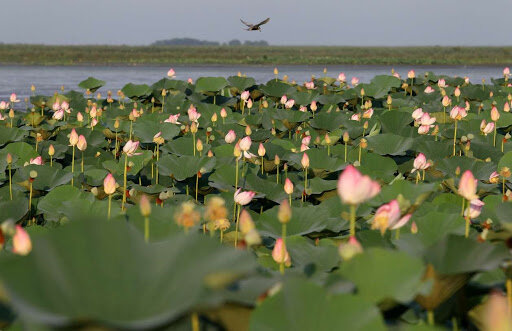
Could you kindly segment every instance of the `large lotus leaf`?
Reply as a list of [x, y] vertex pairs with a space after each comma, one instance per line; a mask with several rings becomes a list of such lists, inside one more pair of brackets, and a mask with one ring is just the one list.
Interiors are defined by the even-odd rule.
[[216, 157], [206, 157], [208, 156], [197, 157], [185, 155], [184, 156], [168, 155], [163, 155], [158, 162], [158, 168], [161, 176], [173, 176], [176, 180], [181, 181], [194, 176], [200, 171], [204, 173], [210, 172], [216, 164]]
[[[309, 233], [320, 232], [326, 228], [329, 216], [328, 211], [320, 206], [298, 207], [292, 206], [292, 217], [290, 221], [287, 225], [287, 236], [311, 234]], [[257, 226], [262, 234], [276, 238], [281, 236], [281, 228], [282, 226], [277, 217], [279, 206], [275, 206], [261, 214], [258, 218]]]
[[498, 267], [504, 261], [510, 258], [510, 254], [505, 246], [492, 244], [488, 242], [480, 243], [473, 239], [468, 239], [461, 236], [449, 235], [449, 236], [433, 245], [429, 248], [425, 258], [428, 262], [432, 264], [437, 273], [445, 275], [467, 273], [471, 272], [492, 270]]
[[208, 289], [220, 288], [253, 269], [254, 261], [247, 253], [220, 246], [217, 242], [203, 236], [176, 234], [157, 244], [145, 244], [141, 234], [124, 221], [116, 222], [103, 219], [90, 219], [78, 221], [33, 238], [33, 251], [26, 257], [11, 256], [2, 258], [0, 262], [3, 271], [0, 278], [13, 306], [21, 317], [51, 325], [63, 325], [78, 321], [92, 321], [118, 328], [143, 329], [156, 327], [172, 321], [195, 306]]
[[394, 299], [402, 303], [406, 303], [414, 298], [416, 294], [422, 290], [422, 279], [425, 268], [421, 259], [415, 258], [403, 252], [387, 250], [380, 248], [371, 248], [340, 265], [339, 273], [343, 276], [355, 284], [359, 295], [372, 301], [378, 303], [386, 299]]
[[404, 180], [396, 180], [390, 185], [383, 187], [381, 192], [376, 198], [382, 203], [386, 203], [393, 199], [397, 199], [400, 194], [406, 199], [410, 201], [411, 203], [415, 203], [418, 198], [424, 199], [428, 196], [430, 192], [436, 191], [436, 184], [432, 183], [421, 183], [415, 184], [412, 182]]
[[499, 160], [497, 168], [499, 172], [502, 168], [507, 167], [510, 169], [512, 169], [512, 151], [504, 154], [500, 160]]
[[422, 140], [416, 139], [413, 148], [417, 153], [422, 153], [429, 159], [435, 160], [444, 159], [448, 154], [449, 156], [452, 149], [452, 145], [447, 144], [441, 141], [434, 141]]
[[[173, 215], [177, 210], [177, 208], [173, 206], [169, 207], [170, 206], [159, 207], [153, 206], [149, 220], [149, 241], [159, 241], [167, 239], [169, 236], [177, 233], [183, 231], [173, 219]], [[126, 214], [130, 223], [132, 223], [143, 235], [145, 230], [145, 220], [140, 211], [139, 206], [133, 206], [128, 208]]]
[[310, 121], [310, 125], [315, 128], [330, 131], [332, 131], [341, 127], [343, 123], [346, 118], [346, 115], [341, 113], [327, 113], [323, 112], [318, 114]]
[[[191, 156], [194, 155], [194, 141], [192, 137], [179, 137], [160, 147], [163, 152], [165, 152], [180, 155], [187, 155]], [[211, 145], [205, 143], [203, 140], [203, 155], [207, 153]], [[196, 149], [196, 153], [199, 157], [199, 151], [198, 153]]]
[[400, 79], [393, 76], [385, 75], [376, 75], [371, 81], [372, 84], [388, 90], [392, 88], [397, 88], [401, 86], [402, 85], [402, 81]]
[[38, 154], [31, 145], [25, 142], [15, 142], [9, 144], [2, 149], [2, 152], [10, 153], [12, 155], [16, 155], [19, 159], [17, 163], [21, 167], [25, 162], [29, 162], [30, 159], [38, 156]]
[[208, 178], [210, 182], [209, 185], [216, 188], [220, 190], [232, 190], [236, 183], [236, 172], [235, 165], [227, 164], [222, 165], [218, 165], [213, 173]]
[[230, 85], [236, 88], [240, 91], [246, 90], [248, 88], [254, 85], [255, 85], [255, 79], [253, 78], [247, 77], [231, 76], [227, 78]]
[[[140, 172], [144, 167], [147, 164], [153, 159], [153, 155], [152, 151], [145, 150], [139, 151], [140, 155], [135, 155], [128, 158], [128, 163], [132, 162], [128, 170], [127, 176], [134, 175]], [[125, 154], [123, 154], [119, 160], [107, 160], [102, 163], [103, 167], [113, 174], [118, 174], [122, 175], [124, 172]]]
[[345, 102], [346, 100], [343, 95], [337, 94], [332, 94], [326, 95], [328, 94], [322, 94], [324, 95], [320, 95], [317, 99], [321, 104], [328, 105], [336, 105], [340, 103]]
[[489, 176], [492, 172], [496, 170], [496, 165], [490, 162], [486, 162], [479, 160], [466, 157], [452, 157], [445, 159], [441, 160], [436, 164], [436, 168], [444, 172], [448, 176], [454, 176], [457, 168], [459, 167], [462, 174], [465, 170], [470, 170], [477, 179], [488, 180]]
[[337, 246], [330, 244], [324, 244], [322, 240], [322, 245], [315, 245], [313, 241], [302, 236], [293, 236], [286, 239], [286, 246], [292, 261], [293, 267], [309, 275], [318, 272], [323, 273], [328, 272], [338, 265], [340, 258]]
[[84, 176], [85, 182], [92, 186], [99, 186], [103, 184], [103, 181], [108, 174], [108, 171], [104, 169], [92, 168], [93, 169], [88, 169], [84, 171]]
[[269, 96], [281, 98], [284, 95], [288, 95], [296, 91], [295, 88], [286, 83], [280, 81], [272, 80], [265, 85], [260, 86], [260, 90]]
[[382, 133], [389, 133], [401, 135], [408, 137], [413, 129], [409, 124], [413, 121], [413, 120], [409, 112], [397, 111], [392, 110], [384, 113], [379, 116], [382, 126]]
[[28, 199], [19, 197], [14, 198], [16, 199], [10, 200], [6, 200], [0, 201], [0, 223], [7, 220], [12, 220], [16, 222], [20, 220], [28, 211]]
[[151, 86], [152, 89], [158, 91], [159, 93], [157, 94], [161, 94], [162, 89], [171, 90], [177, 90], [184, 91], [187, 87], [187, 83], [183, 81], [179, 80], [173, 80], [166, 78], [164, 78], [159, 81], [155, 83]]
[[160, 123], [153, 117], [148, 116], [147, 118], [143, 118], [136, 121], [133, 126], [133, 131], [135, 136], [139, 138], [142, 143], [153, 143], [153, 138], [157, 133], [161, 132], [161, 137], [168, 141], [172, 140], [175, 137], [180, 133], [180, 129], [177, 125], [168, 123]]
[[[327, 149], [310, 149], [305, 152], [308, 156], [310, 160], [310, 169], [321, 169], [325, 170], [329, 172], [334, 172], [343, 168], [344, 162], [340, 157], [340, 159], [327, 156]], [[295, 168], [302, 169], [301, 162], [300, 164], [303, 154], [304, 153], [291, 153], [287, 154], [285, 158], [290, 161], [291, 161]]]
[[217, 92], [221, 90], [226, 87], [228, 83], [226, 79], [222, 77], [201, 77], [197, 79], [195, 86], [195, 91], [198, 92]]
[[94, 199], [94, 195], [86, 193], [77, 188], [70, 185], [63, 185], [57, 187], [49, 192], [49, 193], [40, 199], [37, 206], [37, 213], [44, 213], [47, 220], [58, 220], [63, 210], [63, 202], [68, 201], [76, 200], [81, 202], [86, 200], [90, 200]]
[[265, 194], [265, 197], [270, 200], [278, 203], [287, 198], [287, 196], [283, 189], [283, 185], [276, 182], [272, 180], [266, 180], [252, 174], [248, 174], [244, 181], [246, 188], [256, 192]]
[[3, 145], [9, 142], [14, 142], [22, 140], [28, 135], [28, 131], [20, 129], [15, 127], [12, 128], [2, 128], [0, 131], [0, 145]]
[[95, 78], [94, 77], [90, 77], [85, 80], [80, 82], [78, 85], [81, 88], [94, 92], [98, 89], [106, 84], [106, 82]]
[[[29, 165], [25, 167], [19, 168], [17, 172], [13, 175], [13, 182], [22, 182], [28, 180], [30, 171], [37, 171], [37, 176], [32, 183], [34, 190], [42, 190], [49, 191], [60, 185], [64, 185], [70, 182], [73, 175], [72, 173], [64, 170], [62, 170], [57, 167], [52, 167], [48, 164], [39, 166], [37, 165]], [[78, 172], [78, 167], [74, 170]]]
[[144, 84], [136, 85], [137, 84], [128, 83], [122, 88], [122, 92], [123, 92], [125, 96], [131, 99], [134, 99], [146, 96], [150, 94], [151, 93], [151, 89], [148, 85]]
[[286, 121], [290, 123], [299, 123], [309, 118], [309, 114], [304, 112], [299, 112], [290, 110], [276, 109], [276, 110], [271, 112], [271, 116], [276, 120], [282, 121]]
[[315, 91], [307, 92], [298, 92], [298, 91], [288, 95], [289, 99], [293, 99], [297, 105], [303, 105], [305, 106], [311, 104], [311, 102], [315, 99], [318, 94], [319, 93]]
[[411, 150], [414, 142], [414, 139], [408, 137], [404, 137], [391, 133], [378, 134], [380, 135], [371, 136], [367, 138], [368, 144], [368, 149], [372, 150], [376, 153], [383, 155], [404, 155], [406, 151]]
[[[363, 152], [361, 159], [361, 165], [359, 166], [359, 170], [373, 178], [379, 178], [389, 182], [396, 176], [394, 175], [397, 170], [397, 165], [395, 161], [391, 158], [382, 156], [374, 153], [369, 153]], [[350, 154], [349, 152], [350, 160], [354, 161], [357, 160], [356, 153], [357, 155], [357, 150], [353, 150]]]
[[275, 330], [291, 331], [330, 330], [337, 325], [347, 330], [386, 330], [378, 308], [359, 296], [345, 294], [337, 295], [329, 295], [325, 289], [303, 280], [289, 279], [278, 293], [266, 299], [251, 315], [250, 330], [256, 331]]

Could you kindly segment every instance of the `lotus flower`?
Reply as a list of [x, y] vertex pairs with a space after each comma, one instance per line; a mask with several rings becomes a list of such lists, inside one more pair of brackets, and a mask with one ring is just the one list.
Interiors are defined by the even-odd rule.
[[408, 73], [408, 78], [411, 79], [415, 78], [415, 72], [414, 70], [410, 70]]
[[337, 189], [339, 195], [343, 203], [353, 205], [358, 205], [376, 196], [380, 191], [380, 185], [369, 177], [360, 173], [356, 168], [349, 164], [341, 174], [338, 180]]
[[52, 115], [52, 118], [58, 120], [62, 120], [64, 116], [64, 110], [61, 109], [57, 111]]
[[499, 181], [499, 176], [500, 176], [495, 170], [489, 177], [489, 182], [493, 183], [494, 184], [498, 183]]
[[400, 217], [400, 208], [397, 200], [395, 199], [386, 204], [385, 204], [378, 208], [372, 222], [372, 229], [379, 229], [382, 235], [385, 233], [386, 229], [398, 221]]
[[309, 157], [306, 153], [303, 153], [303, 155], [301, 159], [301, 164], [304, 169], [308, 168], [310, 166], [310, 162]]
[[352, 77], [351, 82], [352, 86], [354, 87], [358, 85], [359, 83], [359, 79], [356, 77]]
[[293, 184], [289, 178], [286, 178], [285, 180], [284, 189], [285, 193], [289, 195], [293, 194], [294, 186]]
[[424, 91], [424, 93], [429, 94], [433, 93], [434, 92], [436, 91], [430, 86], [427, 86]]
[[9, 103], [4, 101], [1, 101], [0, 104], [0, 110], [4, 110], [8, 108], [9, 107]]
[[310, 107], [310, 108], [313, 112], [317, 110], [317, 103], [316, 101], [312, 101]]
[[280, 264], [284, 263], [287, 267], [291, 265], [291, 259], [282, 238], [278, 238], [274, 246], [272, 253], [272, 257], [275, 262]]
[[500, 116], [498, 109], [494, 106], [493, 106], [491, 110], [491, 117], [492, 121], [497, 122], [499, 120]]
[[454, 95], [455, 97], [459, 97], [461, 93], [460, 88], [457, 86], [454, 91]]
[[241, 100], [246, 101], [248, 100], [250, 96], [250, 92], [248, 91], [243, 91], [241, 94]]
[[103, 183], [104, 189], [105, 194], [109, 195], [113, 194], [116, 190], [116, 183], [115, 179], [111, 173], [109, 173], [104, 179]]
[[182, 124], [178, 121], [180, 114], [175, 114], [173, 115], [169, 115], [168, 119], [164, 120], [165, 123], [180, 124]]
[[287, 109], [291, 109], [294, 106], [295, 102], [293, 99], [288, 99], [285, 104], [285, 108]]
[[234, 130], [229, 130], [225, 137], [225, 142], [229, 144], [233, 143], [236, 139], [236, 132], [235, 134]]
[[247, 137], [242, 138], [239, 144], [240, 150], [244, 152], [248, 151], [250, 149], [252, 142], [250, 136], [245, 136]]
[[371, 108], [363, 112], [362, 118], [370, 119], [373, 115], [374, 111], [373, 108]]
[[73, 128], [69, 136], [69, 141], [70, 145], [68, 146], [76, 146], [78, 142], [79, 137], [75, 129]]
[[195, 107], [191, 105], [188, 110], [189, 121], [197, 123], [199, 118], [201, 117], [201, 114], [198, 112], [197, 111]]
[[348, 241], [347, 243], [341, 243], [338, 249], [339, 254], [344, 261], [347, 261], [351, 259], [358, 254], [362, 253], [363, 249], [361, 245], [354, 236], [351, 236]]
[[266, 152], [265, 148], [262, 143], [260, 143], [258, 149], [258, 154], [261, 158], [262, 157], [266, 154]]
[[14, 93], [13, 92], [10, 96], [10, 102], [11, 104], [19, 102], [21, 101], [18, 99], [17, 100], [17, 95]]
[[139, 146], [139, 142], [137, 140], [136, 142], [131, 140], [129, 140], [125, 145], [123, 148], [123, 152], [128, 156], [130, 157], [135, 155], [139, 155], [142, 153], [135, 153]]
[[509, 67], [505, 67], [503, 70], [503, 74], [506, 78], [507, 77], [510, 75], [510, 69]]
[[81, 112], [78, 112], [77, 115], [77, 121], [79, 122], [83, 122], [84, 119], [83, 116]]
[[461, 120], [461, 119], [466, 117], [467, 115], [466, 109], [458, 106], [454, 106], [450, 112], [450, 117], [455, 120]]
[[251, 109], [253, 107], [253, 103], [252, 99], [248, 99], [247, 104], [247, 108]]
[[299, 109], [299, 111], [304, 112], [304, 113], [307, 112], [307, 107], [305, 106], [300, 106]]
[[481, 213], [482, 208], [485, 204], [484, 202], [478, 199], [474, 199], [469, 202], [469, 207], [465, 209], [464, 215], [465, 217], [469, 217], [470, 219], [474, 219], [478, 217]]
[[494, 122], [490, 122], [488, 123], [483, 119], [480, 125], [480, 127], [481, 133], [485, 135], [486, 136], [494, 131], [495, 124]]
[[438, 85], [438, 87], [443, 88], [447, 87], [446, 83], [444, 79], [439, 79], [437, 83]]
[[61, 109], [62, 109], [67, 113], [69, 114], [70, 112], [69, 103], [65, 101], [63, 101], [61, 105]]
[[444, 96], [442, 100], [442, 103], [443, 107], [447, 107], [451, 105], [451, 100], [448, 96]]
[[82, 135], [81, 134], [78, 138], [77, 147], [81, 152], [85, 151], [87, 147], [87, 143], [86, 138]]
[[304, 84], [307, 89], [314, 89], [315, 87], [315, 85], [313, 81], [309, 81], [311, 82], [307, 82]]
[[413, 170], [410, 172], [413, 173], [417, 170], [425, 170], [432, 165], [428, 162], [427, 161], [425, 156], [423, 153], [419, 153], [417, 157], [415, 159], [413, 165]]
[[175, 76], [175, 71], [172, 67], [167, 73], [167, 76], [171, 78], [174, 78]]
[[252, 191], [248, 191], [242, 192], [240, 187], [234, 194], [234, 199], [235, 203], [240, 205], [243, 206], [249, 204], [255, 195], [256, 193]]
[[419, 121], [423, 115], [425, 113], [422, 110], [422, 108], [417, 108], [417, 109], [413, 111], [412, 116], [413, 119]]
[[360, 114], [358, 113], [356, 113], [351, 116], [351, 120], [356, 121], [360, 121]]
[[32, 245], [30, 237], [26, 231], [19, 225], [16, 225], [16, 230], [14, 235], [12, 239], [13, 248], [12, 249], [14, 254], [22, 255], [24, 256], [29, 254], [30, 253], [32, 249]]
[[225, 109], [226, 108], [222, 108], [220, 112], [220, 114], [222, 118], [226, 118], [227, 117], [227, 113]]
[[458, 194], [465, 198], [466, 200], [470, 201], [474, 199], [478, 199], [478, 196], [476, 195], [477, 187], [477, 181], [470, 170], [466, 170], [461, 177], [460, 182], [459, 180]]
[[285, 105], [288, 99], [286, 95], [283, 95], [280, 100], [280, 103], [284, 105], [284, 103]]
[[340, 83], [344, 83], [346, 80], [346, 76], [342, 71], [338, 76], [338, 78], [337, 78]]
[[29, 164], [34, 165], [43, 165], [43, 161], [41, 156], [39, 156], [35, 158], [30, 158], [29, 163]]
[[311, 140], [311, 136], [308, 135], [303, 138], [302, 139], [301, 143], [307, 146], [309, 146]]

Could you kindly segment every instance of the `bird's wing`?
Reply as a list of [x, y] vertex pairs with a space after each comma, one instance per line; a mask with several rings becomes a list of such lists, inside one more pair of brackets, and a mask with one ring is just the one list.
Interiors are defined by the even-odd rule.
[[239, 20], [245, 25], [249, 27], [250, 27], [252, 26], [253, 25], [246, 22], [241, 19]]
[[267, 23], [270, 21], [270, 18], [268, 18], [263, 21], [255, 25], [255, 27], [258, 27]]

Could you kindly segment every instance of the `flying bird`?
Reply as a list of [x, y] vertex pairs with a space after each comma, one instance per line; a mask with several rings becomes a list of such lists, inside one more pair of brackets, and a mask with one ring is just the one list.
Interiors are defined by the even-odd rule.
[[269, 22], [270, 20], [270, 18], [268, 18], [263, 21], [257, 24], [251, 24], [246, 22], [241, 19], [240, 19], [242, 23], [248, 27], [246, 30], [249, 31], [255, 31], [257, 30], [261, 32], [261, 26]]

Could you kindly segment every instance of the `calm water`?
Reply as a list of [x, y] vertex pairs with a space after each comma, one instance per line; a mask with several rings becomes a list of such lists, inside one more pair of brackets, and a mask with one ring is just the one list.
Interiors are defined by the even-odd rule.
[[[11, 93], [17, 93], [21, 100], [30, 95], [30, 85], [35, 84], [38, 94], [50, 95], [64, 86], [66, 91], [73, 89], [79, 90], [76, 84], [90, 76], [106, 81], [106, 85], [98, 91], [104, 93], [109, 90], [116, 91], [129, 82], [137, 84], [151, 84], [166, 76], [169, 66], [77, 66], [73, 67], [57, 66], [1, 66], [0, 71], [0, 100], [6, 100]], [[185, 80], [189, 78], [196, 79], [201, 76], [227, 76], [236, 75], [239, 71], [255, 79], [259, 83], [265, 82], [273, 78], [273, 66], [225, 66], [197, 65], [195, 66], [174, 66], [178, 79]], [[417, 73], [428, 71], [453, 76], [469, 76], [472, 82], [480, 82], [484, 77], [487, 81], [491, 77], [501, 77], [502, 67], [488, 66], [394, 66], [394, 69], [404, 77], [409, 69], [415, 69]], [[354, 76], [358, 77], [361, 82], [369, 82], [373, 76], [380, 74], [389, 74], [392, 66], [335, 65], [337, 66], [327, 66], [329, 76], [337, 77], [339, 72], [344, 72], [349, 80]], [[287, 74], [292, 81], [303, 82], [310, 79], [311, 75], [323, 76], [323, 66], [288, 65], [279, 67], [280, 76]]]

